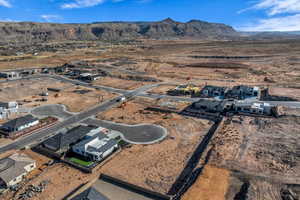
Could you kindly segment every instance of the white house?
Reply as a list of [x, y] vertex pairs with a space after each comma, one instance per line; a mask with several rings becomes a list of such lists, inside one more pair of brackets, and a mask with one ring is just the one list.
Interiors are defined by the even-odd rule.
[[36, 162], [26, 155], [24, 154], [15, 153], [9, 157], [0, 160], [0, 187], [3, 188], [7, 188], [11, 186], [15, 185], [19, 183], [25, 178], [27, 174], [36, 168]]
[[270, 115], [272, 111], [273, 105], [272, 107], [269, 103], [251, 102], [243, 102], [239, 101], [235, 103], [234, 106], [235, 111], [240, 112], [242, 112], [254, 114], [265, 114]]
[[7, 122], [3, 124], [2, 123], [1, 129], [6, 132], [6, 133], [10, 135], [14, 133], [15, 132], [17, 132], [33, 126], [35, 126], [39, 124], [39, 119], [34, 117], [30, 114], [22, 117], [20, 117], [15, 119]]
[[98, 132], [98, 133], [91, 136], [88, 136], [80, 142], [76, 144], [72, 147], [72, 151], [89, 159], [95, 161], [100, 161], [107, 157], [109, 155], [116, 149], [118, 148], [118, 144], [115, 140], [108, 137], [104, 134], [102, 132]]
[[17, 113], [19, 107], [17, 102], [0, 102], [0, 119], [4, 119], [8, 118], [10, 114], [15, 113]]

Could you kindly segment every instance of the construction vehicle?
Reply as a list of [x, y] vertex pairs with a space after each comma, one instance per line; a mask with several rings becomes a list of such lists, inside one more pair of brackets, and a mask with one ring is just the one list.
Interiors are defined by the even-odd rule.
[[170, 95], [178, 96], [179, 95], [193, 95], [198, 94], [201, 90], [201, 89], [193, 84], [187, 84], [183, 85], [180, 85], [178, 86], [174, 89], [168, 91], [167, 93]]

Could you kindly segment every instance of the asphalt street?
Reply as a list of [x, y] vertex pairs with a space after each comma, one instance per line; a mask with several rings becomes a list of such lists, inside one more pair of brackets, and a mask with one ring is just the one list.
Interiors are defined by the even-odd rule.
[[[76, 85], [80, 85], [85, 87], [99, 89], [111, 92], [125, 95], [131, 92], [133, 92], [133, 90], [128, 90], [120, 89], [104, 86], [97, 86], [77, 80], [70, 79], [65, 77], [54, 75], [49, 75], [45, 74], [47, 75], [36, 75], [19, 79], [9, 80], [7, 81], [13, 81], [39, 78], [43, 78], [46, 77], [55, 79], [61, 81], [71, 83]], [[165, 95], [157, 94], [151, 94], [144, 91], [143, 90], [143, 86], [141, 90], [135, 96], [145, 97], [149, 98], [158, 99], [169, 99], [175, 101], [180, 101], [195, 102], [202, 98], [199, 98], [181, 97]], [[294, 108], [300, 108], [300, 102], [292, 101], [264, 101], [271, 104], [272, 105], [280, 105], [289, 107]], [[163, 85], [167, 85], [172, 83], [168, 83], [164, 82], [163, 83], [159, 83], [152, 85], [150, 85], [150, 88], [157, 87]], [[8, 82], [5, 80], [1, 81], [0, 82]]]
[[51, 116], [56, 117], [63, 120], [64, 119], [66, 119], [72, 116], [73, 114], [67, 111], [66, 112], [66, 108], [64, 105], [56, 104], [49, 104], [51, 105], [46, 105], [37, 107], [32, 109], [30, 113], [38, 117], [44, 117]]
[[107, 110], [113, 106], [119, 103], [120, 103], [120, 99], [123, 97], [130, 98], [136, 96], [138, 93], [143, 92], [150, 89], [154, 87], [156, 87], [157, 83], [153, 85], [147, 85], [137, 89], [130, 92], [126, 92], [125, 94], [112, 99], [94, 107], [88, 110], [72, 116], [69, 118], [49, 128], [44, 129], [33, 133], [30, 135], [20, 138], [16, 141], [13, 143], [7, 145], [0, 148], [0, 153], [15, 149], [20, 149], [38, 142], [40, 142], [55, 134], [61, 129], [80, 122], [92, 116]]
[[[34, 76], [22, 78], [21, 79], [9, 80], [7, 81], [13, 81], [29, 79], [42, 78], [46, 77], [55, 79], [61, 81], [83, 86], [91, 88], [100, 89], [107, 91], [121, 94], [121, 96], [112, 99], [102, 104], [96, 106], [88, 110], [75, 115], [49, 128], [35, 132], [35, 133], [19, 139], [15, 142], [0, 148], [0, 153], [10, 150], [15, 149], [19, 149], [34, 143], [41, 141], [54, 134], [61, 129], [70, 125], [81, 122], [86, 119], [96, 114], [107, 110], [114, 105], [119, 103], [120, 98], [124, 97], [129, 99], [135, 96], [148, 97], [148, 98], [161, 99], [165, 98], [176, 101], [183, 101], [194, 102], [200, 99], [199, 98], [179, 97], [165, 95], [153, 94], [146, 93], [146, 91], [158, 86], [163, 85], [169, 83], [159, 83], [150, 85], [146, 85], [142, 87], [135, 90], [126, 90], [118, 89], [110, 87], [102, 86], [96, 86], [83, 82], [76, 80], [69, 79], [64, 77], [53, 75], [34, 75]], [[300, 108], [300, 102], [285, 102], [269, 101], [273, 105], [281, 105], [288, 106], [294, 108]], [[7, 82], [6, 80], [1, 82]]]
[[112, 122], [90, 118], [82, 122], [91, 125], [98, 126], [102, 127], [120, 132], [122, 134], [122, 138], [129, 143], [134, 144], [153, 144], [162, 140], [167, 136], [167, 130], [164, 128], [160, 126], [152, 124], [145, 124], [131, 125], [116, 123]]

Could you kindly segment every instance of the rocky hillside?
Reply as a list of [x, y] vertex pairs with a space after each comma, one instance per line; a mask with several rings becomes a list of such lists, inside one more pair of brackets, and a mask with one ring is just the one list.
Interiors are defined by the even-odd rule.
[[41, 23], [22, 22], [18, 23], [4, 22], [0, 24], [0, 40], [3, 41], [34, 42], [56, 40], [128, 40], [141, 38], [160, 39], [179, 39], [183, 38], [190, 39], [229, 39], [240, 35], [231, 27], [223, 24], [212, 23], [196, 20], [192, 20], [186, 23], [176, 22], [169, 18], [158, 22], [106, 22], [87, 24], [63, 24]]

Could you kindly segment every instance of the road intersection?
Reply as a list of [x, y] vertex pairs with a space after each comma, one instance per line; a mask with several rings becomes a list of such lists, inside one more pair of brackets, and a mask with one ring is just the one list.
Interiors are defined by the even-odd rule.
[[[171, 83], [164, 83], [166, 82], [153, 84], [143, 86], [134, 90], [126, 90], [120, 89], [104, 86], [98, 86], [92, 85], [88, 83], [77, 80], [75, 80], [60, 76], [56, 75], [33, 75], [33, 76], [17, 79], [12, 80], [0, 81], [0, 82], [7, 82], [21, 80], [43, 78], [47, 77], [61, 81], [83, 86], [85, 87], [104, 90], [106, 91], [120, 94], [119, 96], [109, 100], [101, 104], [95, 106], [87, 110], [74, 115], [66, 119], [51, 127], [35, 132], [30, 135], [21, 138], [12, 143], [5, 146], [0, 147], [0, 153], [15, 149], [20, 149], [44, 140], [56, 133], [61, 129], [77, 123], [79, 123], [97, 114], [105, 111], [109, 109], [115, 105], [120, 104], [120, 99], [125, 98], [127, 100], [137, 96], [140, 97], [145, 97], [155, 99], [169, 99], [175, 101], [181, 101], [194, 102], [199, 100], [199, 98], [179, 97], [157, 94], [152, 94], [147, 92], [154, 88], [163, 85], [167, 85]], [[280, 105], [287, 106], [293, 108], [300, 108], [300, 102], [287, 102], [271, 101], [267, 102], [273, 105]]]

